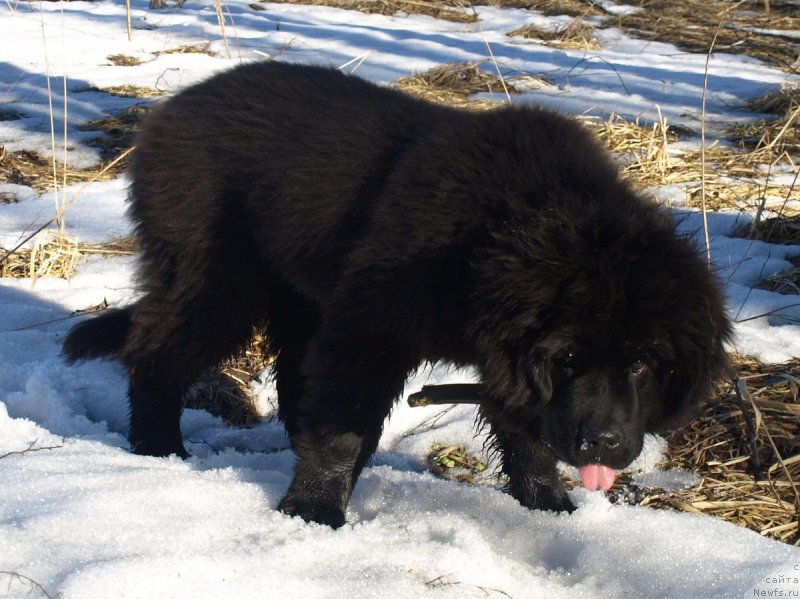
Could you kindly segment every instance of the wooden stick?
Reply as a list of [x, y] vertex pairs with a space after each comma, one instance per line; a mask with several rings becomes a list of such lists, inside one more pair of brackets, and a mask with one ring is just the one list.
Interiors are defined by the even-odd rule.
[[408, 404], [412, 407], [418, 407], [430, 405], [451, 404], [481, 404], [485, 399], [485, 387], [481, 384], [445, 384], [441, 385], [426, 385], [419, 391], [410, 395], [408, 399]]

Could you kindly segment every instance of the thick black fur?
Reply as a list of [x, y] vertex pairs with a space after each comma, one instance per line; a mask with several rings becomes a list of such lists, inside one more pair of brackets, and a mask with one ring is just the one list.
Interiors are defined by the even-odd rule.
[[433, 105], [328, 69], [273, 63], [244, 65], [186, 90], [153, 111], [139, 137], [132, 167], [131, 212], [141, 246], [141, 299], [132, 307], [107, 313], [76, 326], [63, 344], [70, 361], [107, 355], [120, 359], [130, 372], [131, 444], [137, 454], [186, 456], [179, 429], [183, 393], [197, 377], [246, 343], [254, 325], [266, 325], [275, 363], [281, 414], [297, 456], [295, 476], [279, 507], [284, 512], [336, 527], [342, 525], [353, 485], [377, 445], [383, 423], [410, 372], [425, 360], [477, 365], [490, 398], [480, 408], [494, 435], [513, 496], [530, 508], [572, 509], [554, 468], [558, 458], [578, 466], [595, 462], [616, 468], [626, 466], [640, 450], [644, 432], [664, 428], [703, 400], [727, 366], [723, 343], [731, 333], [718, 286], [691, 243], [677, 235], [669, 215], [631, 190], [605, 153], [579, 123], [553, 112], [525, 106], [473, 113]]

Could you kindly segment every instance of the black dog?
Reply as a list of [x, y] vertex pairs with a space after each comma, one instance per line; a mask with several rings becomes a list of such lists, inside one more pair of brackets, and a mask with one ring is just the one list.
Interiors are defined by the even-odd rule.
[[278, 508], [312, 521], [341, 527], [354, 483], [376, 447], [384, 421], [410, 372], [425, 360], [477, 365], [486, 389], [481, 415], [489, 423], [515, 498], [528, 508], [572, 509], [556, 471], [557, 458], [581, 468], [587, 486], [608, 488], [615, 468], [625, 467], [639, 452], [644, 432], [667, 426], [704, 398], [727, 364], [722, 344], [732, 333], [718, 286], [690, 242], [677, 235], [669, 216], [621, 181], [610, 159], [580, 124], [550, 111], [522, 106], [475, 113], [437, 106], [329, 69], [273, 63], [245, 65], [185, 90], [154, 111], [139, 137], [132, 167], [130, 215], [136, 225], [141, 251], [141, 300], [127, 308], [109, 312], [74, 327], [63, 344], [69, 360], [111, 356], [122, 359], [130, 374], [130, 443], [137, 454], [186, 456], [179, 429], [183, 393], [198, 375], [234, 352], [250, 337], [254, 325], [266, 325], [274, 362], [281, 414], [297, 457], [294, 479]]

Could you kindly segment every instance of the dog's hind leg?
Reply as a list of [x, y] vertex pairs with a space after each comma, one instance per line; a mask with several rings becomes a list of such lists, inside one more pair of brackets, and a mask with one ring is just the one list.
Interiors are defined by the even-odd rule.
[[164, 294], [150, 292], [134, 306], [127, 343], [119, 354], [129, 371], [130, 426], [129, 439], [134, 453], [160, 456], [172, 454], [187, 456], [181, 437], [180, 424], [184, 394], [199, 375], [232, 354], [248, 340], [258, 319], [254, 313], [258, 292], [257, 284], [245, 285], [237, 277], [236, 271], [226, 273], [223, 264], [215, 272], [189, 273], [186, 280], [177, 279]]

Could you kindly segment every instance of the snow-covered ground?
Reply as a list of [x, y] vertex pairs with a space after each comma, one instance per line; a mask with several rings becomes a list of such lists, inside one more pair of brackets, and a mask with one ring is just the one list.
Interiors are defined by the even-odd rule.
[[[59, 358], [61, 339], [74, 322], [69, 313], [107, 300], [114, 306], [134, 300], [132, 257], [87, 259], [71, 281], [0, 279], [0, 597], [120, 598], [301, 597], [511, 597], [518, 598], [715, 597], [800, 596], [800, 550], [708, 517], [610, 504], [602, 494], [578, 490], [571, 496], [580, 509], [568, 516], [528, 511], [490, 485], [466, 485], [440, 480], [425, 471], [424, 458], [434, 443], [463, 444], [480, 455], [483, 439], [474, 435], [472, 409], [408, 408], [402, 401], [389, 421], [377, 455], [357, 485], [344, 529], [334, 531], [286, 517], [273, 510], [290, 480], [293, 458], [280, 425], [268, 422], [246, 430], [229, 428], [205, 412], [188, 410], [182, 426], [193, 458], [186, 461], [135, 456], [127, 452], [125, 378], [119, 365], [100, 361], [67, 368]], [[705, 56], [686, 54], [669, 45], [630, 39], [614, 28], [599, 32], [600, 51], [557, 50], [504, 34], [531, 22], [552, 26], [555, 21], [521, 9], [477, 8], [480, 24], [455, 24], [424, 17], [386, 17], [320, 7], [266, 4], [257, 12], [244, 0], [227, 1], [229, 59], [212, 3], [187, 2], [183, 7], [150, 12], [143, 0], [133, 0], [133, 38], [127, 40], [123, 3], [92, 2], [0, 4], [0, 108], [18, 113], [21, 119], [0, 121], [0, 144], [8, 151], [27, 149], [49, 155], [51, 144], [47, 78], [50, 73], [57, 156], [63, 154], [65, 119], [69, 162], [79, 168], [99, 159], [76, 126], [142, 101], [103, 94], [95, 88], [129, 84], [172, 92], [244, 60], [265, 58], [357, 68], [360, 75], [383, 84], [445, 62], [487, 60], [489, 44], [504, 74], [544, 75], [553, 84], [513, 98], [515, 102], [538, 102], [569, 111], [651, 118], [660, 110], [669, 121], [698, 129]], [[761, 279], [790, 265], [784, 259], [800, 249], [733, 238], [730, 233], [753, 217], [745, 212], [710, 215], [713, 257], [727, 290], [730, 312], [737, 320], [735, 349], [769, 362], [800, 356], [800, 309], [797, 298], [753, 288]], [[741, 104], [784, 83], [787, 75], [749, 58], [716, 54], [709, 63], [708, 131], [752, 118]], [[86, 242], [115, 239], [131, 231], [124, 215], [125, 180], [91, 183], [74, 201], [66, 214], [68, 232]], [[7, 248], [53, 216], [57, 204], [70, 201], [78, 186], [57, 198], [0, 182], [0, 192], [14, 193], [19, 203], [0, 206], [0, 246]], [[416, 391], [425, 382], [470, 379], [470, 373], [438, 367], [421, 371], [406, 391]], [[658, 458], [660, 443], [651, 438], [637, 467], [649, 472]], [[694, 232], [702, 228], [698, 213], [675, 210], [683, 229]], [[107, 57], [118, 53], [142, 60], [137, 66], [113, 66]], [[666, 187], [654, 193], [680, 207], [683, 191]], [[274, 398], [268, 381], [256, 388], [266, 410]], [[161, 53], [191, 44], [217, 54]]]

